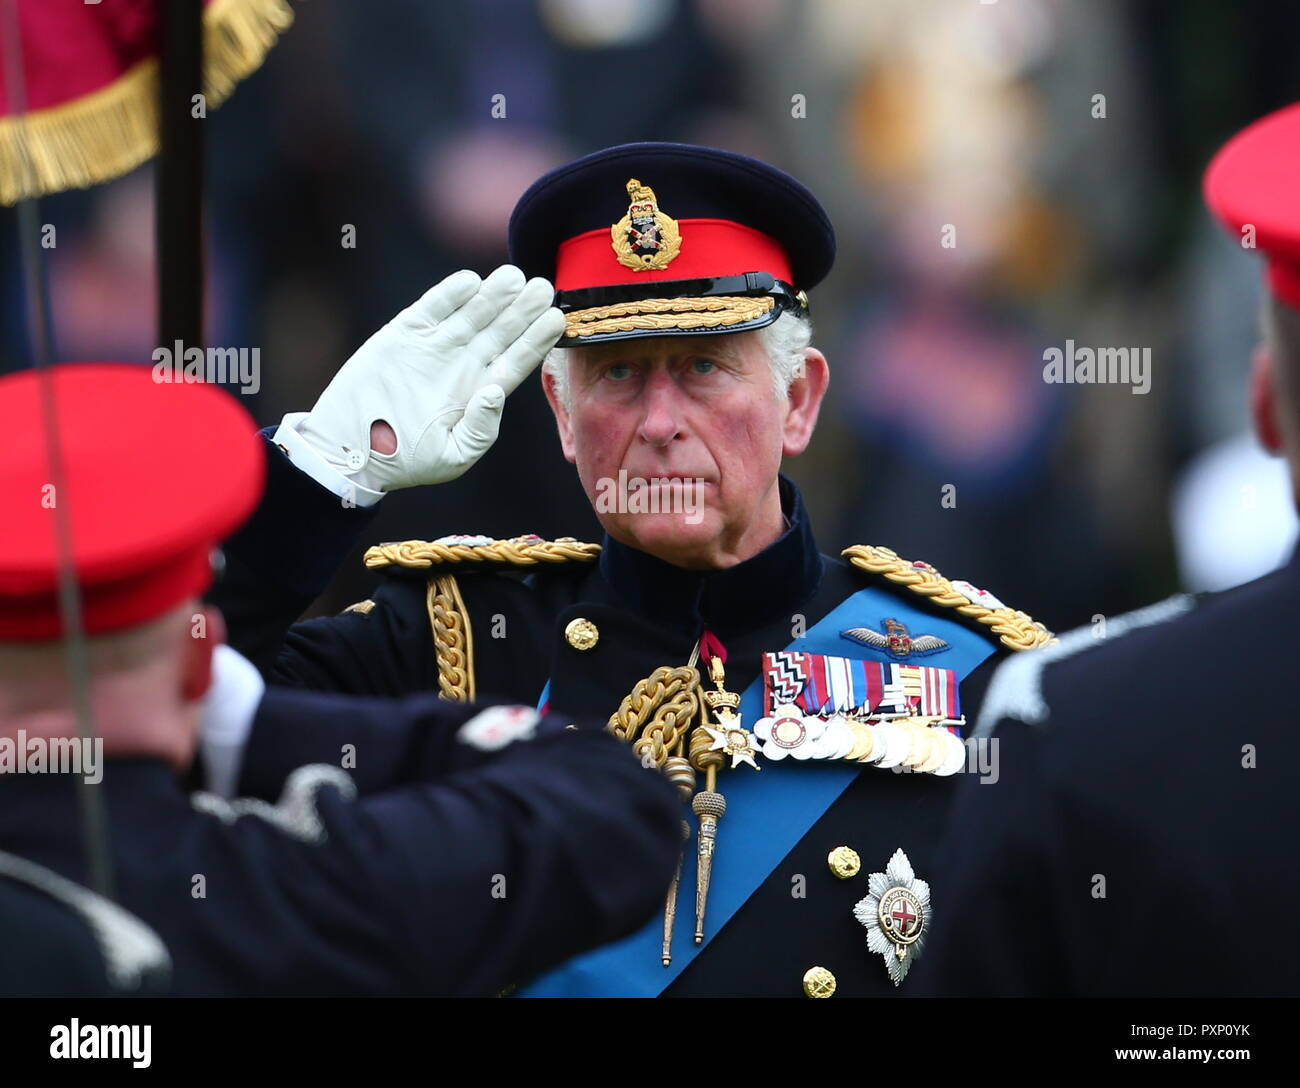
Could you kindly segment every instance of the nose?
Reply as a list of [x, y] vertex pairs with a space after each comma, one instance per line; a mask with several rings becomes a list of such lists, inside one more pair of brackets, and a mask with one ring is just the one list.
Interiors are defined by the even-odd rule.
[[647, 380], [642, 390], [643, 414], [638, 433], [640, 438], [648, 444], [657, 447], [666, 447], [682, 434], [681, 414], [679, 400], [681, 392], [672, 376], [661, 370], [655, 369]]

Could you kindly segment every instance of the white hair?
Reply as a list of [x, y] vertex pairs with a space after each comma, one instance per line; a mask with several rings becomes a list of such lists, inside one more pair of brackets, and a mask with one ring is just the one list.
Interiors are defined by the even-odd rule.
[[[785, 399], [793, 381], [803, 374], [805, 359], [805, 349], [811, 344], [812, 327], [810, 319], [787, 311], [781, 314], [776, 321], [758, 330], [758, 335], [771, 363], [774, 392], [778, 399]], [[546, 355], [542, 366], [543, 372], [552, 376], [557, 397], [567, 411], [571, 406], [568, 364], [576, 349], [555, 347]]]

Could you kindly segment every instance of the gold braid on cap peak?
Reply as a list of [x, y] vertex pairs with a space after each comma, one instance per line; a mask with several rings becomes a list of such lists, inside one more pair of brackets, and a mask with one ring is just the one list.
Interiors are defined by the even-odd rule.
[[773, 297], [715, 296], [666, 299], [650, 299], [577, 310], [565, 315], [567, 337], [581, 337], [618, 332], [724, 327], [754, 320], [770, 312], [776, 301]]
[[904, 586], [938, 604], [955, 609], [959, 614], [987, 627], [1008, 648], [1018, 651], [1033, 649], [1057, 641], [1052, 632], [1023, 612], [1006, 607], [990, 607], [974, 602], [929, 564], [906, 561], [888, 548], [856, 544], [840, 553], [854, 566]]
[[529, 566], [570, 562], [591, 562], [599, 556], [602, 548], [599, 544], [581, 542], [569, 536], [548, 541], [535, 536], [522, 536], [498, 541], [485, 538], [443, 538], [432, 541], [413, 540], [380, 544], [367, 549], [363, 559], [368, 569], [381, 569], [387, 567], [426, 568], [439, 564], [463, 563], [473, 565]]

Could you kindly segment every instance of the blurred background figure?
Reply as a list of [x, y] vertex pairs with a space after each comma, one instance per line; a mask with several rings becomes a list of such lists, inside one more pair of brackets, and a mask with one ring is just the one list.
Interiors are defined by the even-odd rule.
[[[1300, 22], [1269, 0], [1067, 3], [1055, 0], [458, 0], [312, 1], [258, 72], [209, 121], [209, 343], [261, 348], [262, 384], [253, 407], [264, 424], [301, 409], [369, 333], [452, 269], [501, 263], [508, 212], [529, 181], [558, 163], [609, 144], [645, 139], [707, 143], [759, 156], [809, 181], [823, 197], [842, 241], [836, 273], [813, 301], [818, 343], [831, 359], [832, 386], [817, 443], [789, 467], [819, 524], [835, 527], [822, 546], [883, 542], [1021, 603], [1057, 631], [1171, 592], [1232, 585], [1278, 565], [1295, 527], [1273, 521], [1266, 495], [1277, 469], [1251, 451], [1242, 381], [1258, 325], [1260, 277], [1249, 256], [1214, 231], [1198, 200], [1198, 175], [1213, 148], [1249, 119], [1300, 97]], [[50, 268], [58, 358], [93, 352], [148, 362], [154, 325], [149, 167], [104, 187], [42, 200], [42, 218], [59, 230]], [[449, 531], [597, 535], [575, 476], [566, 470], [536, 381], [511, 398], [512, 425], [472, 475], [427, 496], [418, 488], [386, 500], [374, 538], [434, 537]], [[1043, 381], [1044, 351], [1066, 344], [1151, 349], [1150, 392], [1135, 396], [1130, 385], [1059, 385]], [[0, 371], [26, 365], [12, 210], [0, 213]], [[365, 595], [368, 580], [358, 560], [318, 605], [328, 612]]]
[[159, 996], [166, 992], [171, 966], [170, 956], [160, 937], [137, 917], [108, 900], [42, 866], [8, 853], [0, 853], [0, 992], [0, 998], [69, 997]]

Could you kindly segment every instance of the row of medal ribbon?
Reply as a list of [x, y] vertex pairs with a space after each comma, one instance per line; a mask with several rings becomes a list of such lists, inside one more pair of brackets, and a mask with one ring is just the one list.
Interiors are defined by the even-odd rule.
[[763, 654], [764, 702], [768, 714], [753, 727], [758, 753], [774, 761], [783, 759], [862, 762], [885, 768], [901, 767], [947, 777], [965, 766], [966, 749], [955, 729], [963, 724], [957, 678], [951, 669], [894, 662], [880, 662], [814, 653], [782, 651]]

